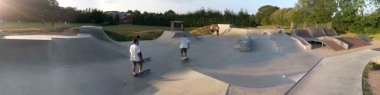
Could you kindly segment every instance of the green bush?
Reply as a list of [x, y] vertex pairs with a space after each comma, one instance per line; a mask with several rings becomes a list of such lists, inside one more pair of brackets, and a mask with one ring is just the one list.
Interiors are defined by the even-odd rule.
[[363, 79], [362, 83], [363, 82], [362, 86], [363, 90], [363, 94], [366, 95], [371, 95], [371, 91], [370, 86], [368, 82], [369, 75], [368, 75], [371, 70], [380, 70], [380, 64], [374, 63], [375, 62], [371, 62], [369, 63], [368, 63], [364, 69], [363, 74], [362, 81]]
[[380, 64], [372, 63], [372, 70], [380, 70]]
[[373, 63], [369, 63], [369, 65], [368, 63], [364, 69], [363, 73], [362, 82], [363, 94], [366, 95], [371, 95], [371, 91], [370, 86], [368, 82], [368, 76], [369, 72], [371, 69]]
[[364, 31], [366, 34], [376, 34], [380, 33], [380, 28], [366, 27], [365, 26]]

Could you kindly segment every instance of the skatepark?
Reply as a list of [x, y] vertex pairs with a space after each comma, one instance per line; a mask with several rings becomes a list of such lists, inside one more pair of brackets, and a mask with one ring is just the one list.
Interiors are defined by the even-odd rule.
[[[313, 48], [303, 39], [286, 35], [285, 33], [280, 33], [273, 29], [239, 28], [230, 27], [230, 25], [220, 25], [220, 36], [211, 35], [190, 37], [191, 43], [189, 51], [190, 62], [182, 64], [178, 46], [178, 37], [184, 33], [180, 31], [166, 31], [158, 38], [154, 40], [141, 41], [140, 46], [144, 57], [152, 57], [151, 62], [144, 63], [144, 67], [152, 70], [148, 76], [136, 78], [131, 75], [131, 64], [129, 60], [129, 46], [132, 42], [120, 42], [114, 41], [108, 37], [101, 27], [93, 27], [89, 26], [81, 27], [78, 34], [74, 36], [50, 35], [33, 35], [3, 36], [0, 40], [0, 79], [0, 92], [5, 95], [153, 95], [272, 95], [329, 95], [333, 94], [344, 95], [362, 95], [362, 75], [363, 69], [368, 62], [375, 61], [380, 53], [376, 48], [380, 48], [380, 42], [374, 41], [369, 45], [336, 51], [334, 45], [318, 48]], [[236, 49], [237, 42], [247, 37], [252, 47], [249, 52], [242, 52]]]

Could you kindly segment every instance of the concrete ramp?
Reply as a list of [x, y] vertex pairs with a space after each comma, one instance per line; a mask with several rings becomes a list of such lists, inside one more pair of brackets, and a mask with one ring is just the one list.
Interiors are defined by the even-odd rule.
[[164, 31], [162, 35], [158, 38], [154, 40], [155, 42], [162, 43], [174, 46], [178, 46], [179, 42], [179, 38], [183, 36], [183, 35], [187, 35], [191, 41], [197, 40], [201, 39], [199, 37], [195, 37], [191, 35], [187, 32], [179, 31]]
[[[49, 58], [50, 50], [51, 46], [51, 42], [46, 40], [28, 40], [10, 39], [0, 39], [0, 51], [1, 49], [0, 57], [1, 63], [10, 64], [16, 64], [20, 63], [20, 64], [24, 63], [37, 64], [48, 64], [50, 60], [48, 60]], [[21, 60], [14, 60], [16, 59], [23, 59]]]
[[248, 31], [247, 29], [241, 28], [231, 28], [231, 31], [230, 29], [229, 33], [226, 34], [226, 36], [246, 36]]
[[336, 51], [346, 50], [346, 49], [335, 42], [331, 40], [322, 40], [321, 42], [331, 48]]
[[296, 29], [292, 30], [292, 35], [295, 35], [303, 38], [304, 40], [309, 41], [314, 41], [315, 39], [315, 37], [314, 39], [312, 35], [308, 30], [304, 29]]
[[298, 52], [303, 51], [306, 49], [301, 46], [303, 45], [301, 45], [296, 41], [298, 40], [292, 39], [292, 37], [285, 35], [272, 35], [271, 38], [272, 36], [272, 41], [273, 39], [276, 43], [278, 47], [280, 52]]
[[320, 37], [327, 36], [325, 32], [322, 28], [310, 28], [306, 29], [311, 33], [312, 38], [316, 38]]
[[[53, 38], [51, 48], [52, 52], [53, 62], [63, 64], [69, 63], [70, 64], [81, 63], [102, 62], [106, 62], [111, 61], [115, 59], [122, 58], [128, 58], [128, 48], [114, 48], [110, 47], [110, 44], [107, 44], [100, 42], [96, 39], [92, 37], [85, 37], [83, 38]], [[120, 50], [124, 50], [125, 51], [120, 51]]]
[[312, 47], [313, 46], [304, 39], [303, 38], [296, 35], [293, 35], [292, 39], [293, 39], [302, 47], [306, 50], [310, 50]]
[[[117, 85], [113, 85], [113, 83], [123, 81], [112, 80], [105, 82], [100, 81], [109, 78], [114, 78], [114, 73], [105, 75], [103, 70], [113, 70], [108, 68], [115, 60], [124, 59], [127, 63], [127, 57], [120, 52], [116, 52], [102, 45], [97, 39], [92, 37], [76, 38], [72, 37], [62, 38], [56, 38], [46, 39], [49, 37], [45, 36], [37, 36], [35, 35], [31, 37], [39, 37], [34, 39], [25, 39], [26, 36], [22, 36], [24, 39], [17, 39], [17, 37], [11, 37], [7, 36], [6, 38], [13, 38], [11, 39], [0, 39], [0, 49], [2, 53], [0, 53], [0, 75], [1, 79], [0, 92], [6, 95], [68, 95], [66, 94], [75, 95], [119, 95], [123, 93], [113, 92], [112, 91], [105, 88], [120, 89]], [[90, 69], [87, 69], [90, 67], [99, 66], [99, 63], [107, 64], [96, 68], [96, 70]], [[40, 37], [46, 37], [42, 39]], [[101, 72], [97, 71], [97, 70], [101, 70]]]
[[51, 42], [46, 40], [28, 40], [6, 39], [0, 39], [0, 51], [1, 49], [0, 58], [0, 77], [1, 77], [0, 81], [1, 85], [0, 86], [0, 90], [1, 94], [6, 95], [51, 95], [55, 94], [52, 91], [53, 85], [49, 83], [54, 83], [49, 75], [50, 73], [50, 50]]
[[89, 34], [98, 39], [103, 41], [110, 42], [118, 42], [116, 41], [115, 41], [112, 39], [105, 33], [103, 28], [102, 27], [90, 26], [82, 26], [81, 28], [80, 26], [79, 32], [85, 34]]
[[[140, 46], [144, 57], [150, 57], [153, 59], [144, 65], [144, 69], [148, 68], [152, 70], [150, 75], [143, 78], [134, 78], [131, 74], [131, 66], [128, 56], [128, 48], [118, 48], [113, 42], [105, 41], [91, 35], [75, 37], [55, 37], [33, 36], [44, 39], [0, 39], [0, 73], [0, 92], [5, 95], [132, 95], [136, 94], [140, 95], [153, 94], [164, 95], [179, 94], [200, 95], [204, 94], [209, 95], [222, 95], [227, 94], [232, 95], [247, 94], [251, 95], [268, 94], [283, 94], [292, 86], [322, 58], [322, 55], [311, 52], [304, 51], [297, 41], [286, 35], [255, 35], [245, 29], [239, 28], [232, 28], [228, 35], [218, 36], [202, 36], [202, 40], [191, 40], [191, 45], [188, 56], [191, 58], [188, 64], [181, 63], [181, 58], [176, 37], [180, 33], [174, 32], [166, 31], [158, 39], [151, 41], [141, 41]], [[245, 53], [234, 50], [233, 46], [237, 40], [248, 35], [253, 43], [253, 52]], [[132, 42], [123, 42], [129, 44]]]
[[338, 37], [340, 38], [336, 38], [348, 44], [350, 48], [356, 48], [366, 46], [371, 45], [371, 43], [367, 42], [355, 37]]
[[154, 95], [152, 94], [159, 95], [223, 95], [227, 93], [228, 87], [229, 84], [225, 83], [221, 81], [205, 75], [201, 73], [191, 70], [183, 70], [185, 71], [175, 72], [169, 73], [161, 76], [167, 80], [178, 80], [176, 81], [164, 81], [158, 80], [152, 81], [149, 83], [153, 86], [145, 89], [135, 94], [136, 95]]
[[333, 29], [324, 29], [324, 31], [325, 31], [327, 36], [338, 36], [337, 32]]
[[[231, 32], [230, 31], [233, 26], [232, 24], [217, 24], [219, 28], [219, 35], [225, 35], [229, 33], [227, 32]], [[216, 35], [216, 33], [215, 31], [213, 35]]]
[[279, 33], [279, 31], [275, 29], [249, 29], [248, 35], [251, 36], [253, 43], [253, 51], [263, 51], [270, 52], [268, 51], [275, 52], [284, 52], [297, 51], [301, 51], [306, 50], [301, 47], [301, 46], [296, 40], [291, 37], [281, 33]]
[[338, 39], [331, 37], [326, 36], [322, 37], [319, 37], [318, 40], [323, 44], [331, 48], [336, 51], [346, 50], [349, 49], [349, 45], [346, 43]]
[[249, 29], [248, 31], [248, 35], [259, 36], [275, 35], [279, 35], [278, 31], [275, 29], [259, 29], [255, 28], [253, 29]]
[[278, 44], [274, 41], [273, 41], [271, 36], [254, 36], [256, 37], [251, 37], [253, 45], [252, 51], [255, 52], [279, 52], [280, 48], [279, 50]]
[[362, 77], [363, 71], [366, 65], [372, 60], [380, 55], [380, 53], [376, 51], [370, 50], [364, 50], [355, 52], [325, 58], [313, 69], [291, 90], [286, 95], [363, 95], [362, 84]]
[[173, 37], [174, 39], [174, 37], [176, 33], [177, 32], [168, 31], [164, 31], [163, 33], [159, 38], [155, 39], [155, 41], [166, 42], [172, 39]]

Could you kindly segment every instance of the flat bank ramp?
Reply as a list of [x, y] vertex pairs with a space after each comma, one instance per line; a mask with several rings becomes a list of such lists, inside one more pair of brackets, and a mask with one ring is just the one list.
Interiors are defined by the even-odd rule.
[[371, 45], [371, 43], [370, 43], [355, 37], [338, 37], [340, 38], [336, 38], [348, 44], [350, 48], [355, 48]]
[[321, 42], [331, 48], [336, 51], [347, 50], [345, 48], [335, 42], [331, 40], [322, 40]]
[[273, 39], [276, 43], [279, 49], [279, 52], [296, 52], [305, 51], [305, 49], [296, 41], [297, 40], [292, 38], [292, 37], [285, 35], [272, 35], [271, 38], [272, 36], [272, 41]]
[[362, 88], [362, 75], [364, 68], [371, 60], [380, 55], [380, 52], [371, 50], [363, 50], [347, 54], [329, 57], [323, 59], [309, 74], [305, 76], [305, 78], [300, 81], [298, 85], [296, 85], [294, 89], [290, 91], [289, 95], [363, 95]]

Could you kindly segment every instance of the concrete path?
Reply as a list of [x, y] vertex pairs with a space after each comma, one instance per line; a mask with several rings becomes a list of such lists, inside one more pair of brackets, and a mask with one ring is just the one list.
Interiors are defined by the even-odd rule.
[[292, 91], [290, 91], [289, 95], [363, 95], [362, 88], [362, 75], [364, 67], [368, 64], [369, 61], [380, 55], [380, 52], [371, 50], [364, 50], [352, 53], [339, 55], [325, 58], [302, 80], [300, 82]]

